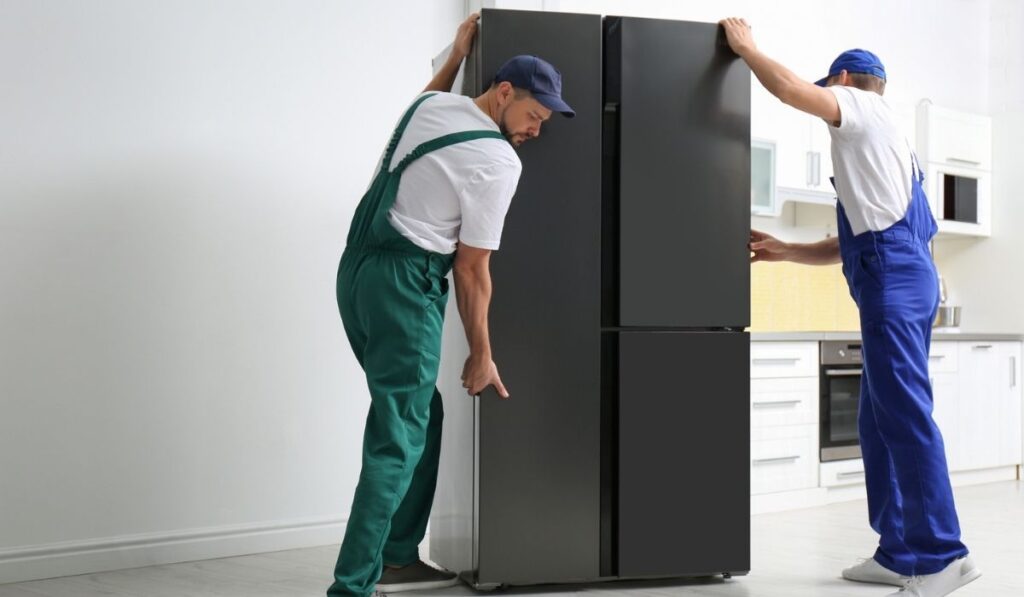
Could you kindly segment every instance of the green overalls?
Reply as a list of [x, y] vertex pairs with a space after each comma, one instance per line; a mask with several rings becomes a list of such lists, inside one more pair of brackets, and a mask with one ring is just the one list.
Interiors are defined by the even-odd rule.
[[442, 328], [448, 293], [447, 275], [455, 258], [422, 249], [398, 233], [387, 220], [404, 170], [420, 156], [453, 144], [481, 138], [505, 138], [498, 132], [489, 130], [469, 131], [446, 135], [419, 145], [389, 171], [395, 150], [416, 108], [434, 94], [418, 97], [402, 118], [387, 147], [381, 167], [356, 210], [338, 272], [337, 295], [342, 320], [353, 351], [365, 373], [372, 399], [364, 433], [362, 469], [335, 571], [335, 580], [326, 594], [365, 597], [372, 593], [385, 563], [399, 567], [416, 561], [431, 509], [439, 461], [443, 410], [441, 397], [435, 386], [439, 366]]

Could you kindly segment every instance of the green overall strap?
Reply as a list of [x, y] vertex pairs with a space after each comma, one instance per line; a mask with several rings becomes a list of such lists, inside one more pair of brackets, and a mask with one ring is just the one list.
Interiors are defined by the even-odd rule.
[[392, 207], [397, 197], [399, 184], [404, 170], [417, 159], [431, 152], [459, 143], [485, 138], [506, 139], [501, 133], [491, 130], [471, 130], [444, 135], [421, 144], [403, 158], [393, 170], [384, 174], [388, 179], [386, 191], [382, 193], [370, 219], [369, 228], [376, 231], [375, 235], [378, 240], [382, 238], [393, 230], [387, 219], [387, 213]]
[[421, 96], [409, 107], [396, 127], [386, 149], [381, 168], [384, 172], [390, 169], [390, 163], [393, 157], [398, 144], [414, 113], [423, 102], [437, 94], [435, 93], [429, 93]]
[[362, 245], [365, 241], [367, 233], [372, 225], [375, 215], [379, 210], [379, 206], [388, 181], [390, 165], [397, 147], [414, 113], [423, 102], [437, 94], [431, 93], [419, 96], [405, 112], [393, 132], [380, 163], [379, 169], [375, 174], [370, 187], [358, 204], [349, 232], [347, 246], [354, 246]]
[[445, 135], [423, 143], [418, 146], [405, 156], [391, 172], [391, 174], [400, 174], [412, 162], [424, 155], [451, 145], [473, 140], [487, 138], [506, 139], [500, 132], [489, 130], [470, 130]]

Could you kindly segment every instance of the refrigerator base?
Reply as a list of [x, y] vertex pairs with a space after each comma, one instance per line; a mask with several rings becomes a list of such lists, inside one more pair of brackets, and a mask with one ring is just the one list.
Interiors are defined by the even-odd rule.
[[482, 583], [478, 582], [474, 572], [468, 571], [460, 574], [460, 579], [473, 590], [483, 592], [491, 592], [512, 587], [604, 584], [617, 582], [644, 581], [653, 582], [679, 580], [689, 580], [720, 577], [724, 580], [729, 580], [735, 577], [747, 576], [750, 570], [719, 572], [703, 574], [698, 573], [678, 576], [630, 577], [603, 577], [570, 581], [547, 582], [543, 581], [524, 583], [502, 583], [492, 582]]

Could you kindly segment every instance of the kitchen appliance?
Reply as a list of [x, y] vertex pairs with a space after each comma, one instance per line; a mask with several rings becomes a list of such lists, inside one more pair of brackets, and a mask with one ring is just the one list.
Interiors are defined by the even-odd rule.
[[563, 96], [578, 114], [571, 120], [556, 115], [543, 125], [541, 137], [518, 148], [524, 169], [506, 221], [500, 250], [490, 258], [494, 290], [489, 316], [493, 356], [512, 398], [500, 401], [490, 388], [478, 399], [467, 398], [459, 378], [467, 350], [454, 299], [449, 302], [439, 384], [446, 412], [439, 481], [431, 523], [431, 559], [461, 574], [474, 587], [623, 579], [745, 574], [749, 569], [749, 333], [750, 161], [750, 70], [729, 48], [718, 25], [649, 19], [483, 9], [477, 41], [464, 73], [466, 95], [484, 92], [502, 62], [517, 54], [536, 54], [563, 72]]
[[936, 318], [933, 323], [933, 327], [938, 328], [954, 328], [960, 326], [961, 306], [947, 305], [940, 304], [936, 313]]
[[844, 341], [822, 341], [820, 345], [820, 454], [821, 462], [861, 458], [857, 418], [858, 416], [863, 363], [861, 343]]
[[956, 328], [960, 326], [961, 306], [947, 305], [948, 294], [945, 280], [940, 274], [939, 278], [940, 296], [940, 304], [937, 310], [935, 319], [933, 322], [933, 327], [938, 328]]

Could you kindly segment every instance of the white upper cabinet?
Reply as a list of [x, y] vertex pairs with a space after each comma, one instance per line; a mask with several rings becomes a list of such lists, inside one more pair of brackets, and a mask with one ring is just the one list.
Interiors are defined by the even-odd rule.
[[832, 174], [830, 142], [827, 126], [820, 120], [783, 103], [769, 93], [755, 81], [751, 96], [751, 135], [754, 146], [769, 144], [774, 145], [774, 155], [776, 196], [773, 204], [774, 214], [755, 205], [755, 214], [760, 215], [779, 215], [784, 201], [797, 201], [828, 204], [833, 204], [835, 195], [829, 178]]
[[918, 149], [921, 160], [930, 164], [944, 164], [987, 171], [991, 171], [991, 118], [986, 116], [956, 111], [925, 102], [919, 106], [919, 130], [921, 134], [918, 140]]
[[919, 159], [926, 175], [925, 188], [941, 234], [985, 237], [991, 235], [991, 186], [992, 140], [991, 117], [956, 111], [923, 101], [917, 108], [917, 147]]

